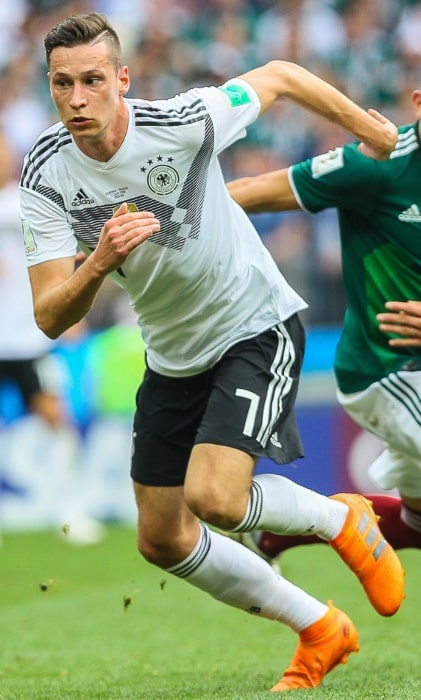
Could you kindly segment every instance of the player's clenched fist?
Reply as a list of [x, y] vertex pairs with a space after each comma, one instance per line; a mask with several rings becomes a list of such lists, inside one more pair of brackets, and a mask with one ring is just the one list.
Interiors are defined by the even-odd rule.
[[121, 266], [133, 250], [160, 229], [160, 224], [152, 212], [142, 211], [129, 211], [127, 203], [122, 203], [111, 219], [103, 226], [95, 252], [96, 261], [103, 269], [107, 273]]

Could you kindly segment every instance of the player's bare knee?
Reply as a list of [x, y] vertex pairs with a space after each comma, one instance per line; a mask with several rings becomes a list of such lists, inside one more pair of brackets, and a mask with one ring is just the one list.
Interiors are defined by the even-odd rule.
[[156, 553], [156, 549], [150, 541], [144, 538], [139, 534], [137, 541], [137, 547], [138, 551], [142, 557], [150, 563], [154, 563], [154, 557]]
[[167, 569], [178, 564], [189, 556], [197, 543], [198, 534], [195, 528], [187, 528], [171, 536], [166, 532], [165, 536], [150, 537], [139, 531], [137, 544], [138, 550], [142, 557], [150, 563], [163, 569]]
[[185, 492], [185, 500], [190, 510], [201, 520], [221, 529], [230, 530], [237, 526], [241, 521], [244, 514], [236, 501], [217, 489], [212, 489], [211, 484], [204, 488], [202, 484], [200, 488], [187, 488]]
[[139, 552], [144, 559], [150, 563], [162, 568], [168, 568], [177, 562], [177, 555], [175, 557], [171, 543], [154, 542], [146, 537], [139, 536], [138, 538], [137, 547]]

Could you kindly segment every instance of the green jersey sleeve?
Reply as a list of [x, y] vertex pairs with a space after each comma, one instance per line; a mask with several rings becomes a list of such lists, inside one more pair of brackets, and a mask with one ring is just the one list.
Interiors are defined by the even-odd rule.
[[302, 209], [311, 213], [315, 213], [327, 208], [335, 208], [355, 210], [360, 210], [362, 205], [366, 210], [375, 199], [382, 186], [382, 172], [380, 162], [365, 156], [359, 152], [356, 144], [348, 144], [307, 160], [290, 168], [290, 179], [296, 198]]

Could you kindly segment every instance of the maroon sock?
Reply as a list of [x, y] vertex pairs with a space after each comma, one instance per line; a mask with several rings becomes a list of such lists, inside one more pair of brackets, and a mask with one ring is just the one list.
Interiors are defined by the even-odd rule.
[[421, 532], [415, 530], [407, 525], [402, 519], [401, 514], [402, 502], [400, 498], [381, 494], [365, 494], [368, 499], [373, 503], [374, 510], [379, 517], [380, 515], [379, 526], [384, 536], [394, 549], [415, 548], [421, 548]]
[[263, 553], [272, 558], [277, 556], [286, 550], [295, 546], [318, 543], [326, 543], [326, 541], [321, 539], [316, 535], [279, 535], [268, 532], [262, 532], [258, 545], [259, 549], [261, 549]]
[[[402, 502], [400, 498], [381, 494], [364, 494], [373, 504], [374, 511], [380, 517], [379, 526], [384, 536], [394, 549], [415, 548], [421, 548], [421, 532], [412, 529], [402, 520], [401, 515]], [[316, 535], [279, 535], [268, 532], [262, 532], [258, 545], [262, 552], [271, 558], [277, 556], [288, 549], [297, 546], [318, 543], [327, 543]]]

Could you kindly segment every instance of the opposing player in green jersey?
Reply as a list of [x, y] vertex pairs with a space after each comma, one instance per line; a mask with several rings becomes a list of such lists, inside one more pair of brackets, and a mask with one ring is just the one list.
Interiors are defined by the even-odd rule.
[[[421, 327], [419, 300], [421, 289], [421, 150], [420, 142], [421, 90], [415, 90], [412, 97], [417, 119], [415, 123], [400, 127], [397, 144], [388, 161], [374, 160], [363, 155], [356, 143], [343, 146], [288, 168], [252, 178], [243, 178], [228, 184], [231, 195], [248, 212], [291, 210], [300, 208], [312, 214], [331, 207], [338, 210], [343, 273], [348, 305], [334, 363], [338, 401], [359, 425], [378, 436], [385, 443], [385, 449], [369, 468], [370, 478], [382, 490], [398, 489], [401, 498], [370, 493], [377, 513], [381, 516], [380, 528], [395, 548], [421, 547]], [[262, 552], [271, 558], [292, 545], [321, 541], [314, 537], [280, 537], [262, 533], [255, 540]]]

